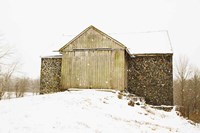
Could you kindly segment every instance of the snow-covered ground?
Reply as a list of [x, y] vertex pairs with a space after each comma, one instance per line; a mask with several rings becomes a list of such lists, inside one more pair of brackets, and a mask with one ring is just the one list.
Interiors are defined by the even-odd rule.
[[176, 111], [166, 112], [162, 111], [151, 108], [147, 105], [145, 106], [136, 105], [133, 107], [128, 105], [128, 100], [124, 99], [118, 99], [117, 95], [116, 93], [99, 91], [93, 90], [84, 90], [82, 91], [69, 91], [58, 93], [46, 95], [42, 95], [32, 96], [21, 98], [4, 100], [0, 101], [0, 133], [69, 133], [73, 132], [88, 133], [92, 132], [99, 133], [103, 132], [109, 133], [111, 132], [116, 133], [144, 133], [159, 132], [163, 133], [167, 132], [198, 133], [200, 132], [200, 125], [192, 125], [186, 120], [176, 115]]
[[[2, 98], [3, 99], [11, 99], [16, 98], [16, 96], [15, 92], [5, 92], [5, 93]], [[36, 95], [39, 95], [39, 92], [25, 92], [24, 95], [24, 97]]]

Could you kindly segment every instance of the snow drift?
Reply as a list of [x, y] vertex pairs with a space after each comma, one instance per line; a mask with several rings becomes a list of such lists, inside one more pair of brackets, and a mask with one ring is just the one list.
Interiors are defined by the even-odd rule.
[[91, 132], [99, 133], [103, 132], [129, 133], [138, 132], [163, 132], [161, 133], [170, 132], [190, 132], [195, 133], [200, 132], [200, 125], [193, 125], [183, 118], [179, 117], [174, 110], [167, 112], [159, 110], [154, 109], [147, 105], [143, 105], [128, 106], [128, 101], [126, 98], [118, 99], [117, 95], [116, 93], [99, 91], [93, 90], [85, 90], [81, 91], [68, 91], [59, 93], [44, 95], [32, 96], [21, 98], [16, 99], [4, 100], [0, 101], [0, 133], [49, 133], [84, 132], [88, 133]]

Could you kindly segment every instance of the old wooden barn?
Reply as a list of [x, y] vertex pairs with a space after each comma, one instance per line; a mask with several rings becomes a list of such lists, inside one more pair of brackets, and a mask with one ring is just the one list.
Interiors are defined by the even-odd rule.
[[[158, 47], [162, 47], [161, 51], [156, 51], [157, 47], [151, 46], [151, 42], [146, 41], [146, 47], [150, 49], [155, 49], [155, 50], [137, 53], [132, 51], [126, 47], [126, 40], [134, 39], [131, 36], [126, 39], [124, 36], [124, 43], [122, 43], [101, 31], [93, 26], [90, 26], [83, 31], [58, 50], [60, 55], [46, 56], [42, 57], [41, 66], [41, 93], [47, 93], [61, 91], [70, 88], [86, 88], [90, 89], [94, 88], [103, 89], [107, 89], [126, 90], [137, 95], [145, 97], [147, 103], [159, 105], [164, 104], [169, 105], [173, 105], [172, 68], [172, 51], [164, 47], [170, 47], [170, 43], [166, 44], [162, 44], [162, 41], [158, 43]], [[136, 43], [129, 44], [133, 49], [137, 49], [137, 45], [141, 45], [140, 43], [146, 39], [142, 38]], [[119, 38], [123, 37], [119, 35]], [[161, 38], [155, 38], [158, 40]], [[153, 39], [150, 37], [146, 37], [148, 38]]]

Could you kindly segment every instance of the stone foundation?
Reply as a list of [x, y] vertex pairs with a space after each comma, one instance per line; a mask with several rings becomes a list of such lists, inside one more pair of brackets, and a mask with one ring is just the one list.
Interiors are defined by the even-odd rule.
[[128, 59], [128, 91], [135, 94], [139, 96], [145, 97], [146, 103], [154, 105], [173, 105], [173, 81], [172, 60], [172, 55], [170, 54], [158, 54], [154, 55], [135, 55], [135, 57], [129, 58]]
[[[173, 105], [173, 83], [172, 60], [172, 54], [159, 54], [151, 55], [148, 54], [144, 55], [135, 55], [134, 57], [130, 57], [128, 54], [126, 57], [128, 66], [128, 70], [127, 89], [130, 93], [134, 93], [138, 96], [146, 98], [145, 99], [146, 103], [154, 105]], [[40, 88], [41, 94], [62, 91], [61, 82], [61, 73], [62, 57], [60, 56], [52, 56], [50, 57], [45, 57], [41, 59], [41, 77]]]
[[62, 57], [60, 56], [54, 56], [50, 57], [43, 57], [41, 60], [41, 70], [40, 87], [40, 93], [43, 94], [49, 93], [56, 92], [60, 91], [61, 87], [61, 71]]

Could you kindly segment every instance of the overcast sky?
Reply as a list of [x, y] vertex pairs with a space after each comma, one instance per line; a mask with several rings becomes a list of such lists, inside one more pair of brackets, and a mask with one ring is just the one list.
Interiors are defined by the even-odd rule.
[[64, 0], [0, 0], [0, 35], [3, 35], [7, 42], [14, 47], [17, 56], [19, 56], [22, 66], [20, 70], [23, 74], [35, 78], [40, 76], [40, 56], [47, 51], [49, 47], [51, 47], [57, 43], [59, 39], [63, 34], [68, 35], [73, 35], [78, 33], [89, 26], [93, 25], [106, 33], [119, 33], [138, 32], [151, 31], [168, 30], [173, 48], [175, 60], [180, 55], [187, 55], [189, 58], [191, 63], [200, 67], [200, 0], [101, 0], [97, 1], [93, 0], [70, 0], [72, 1]]

